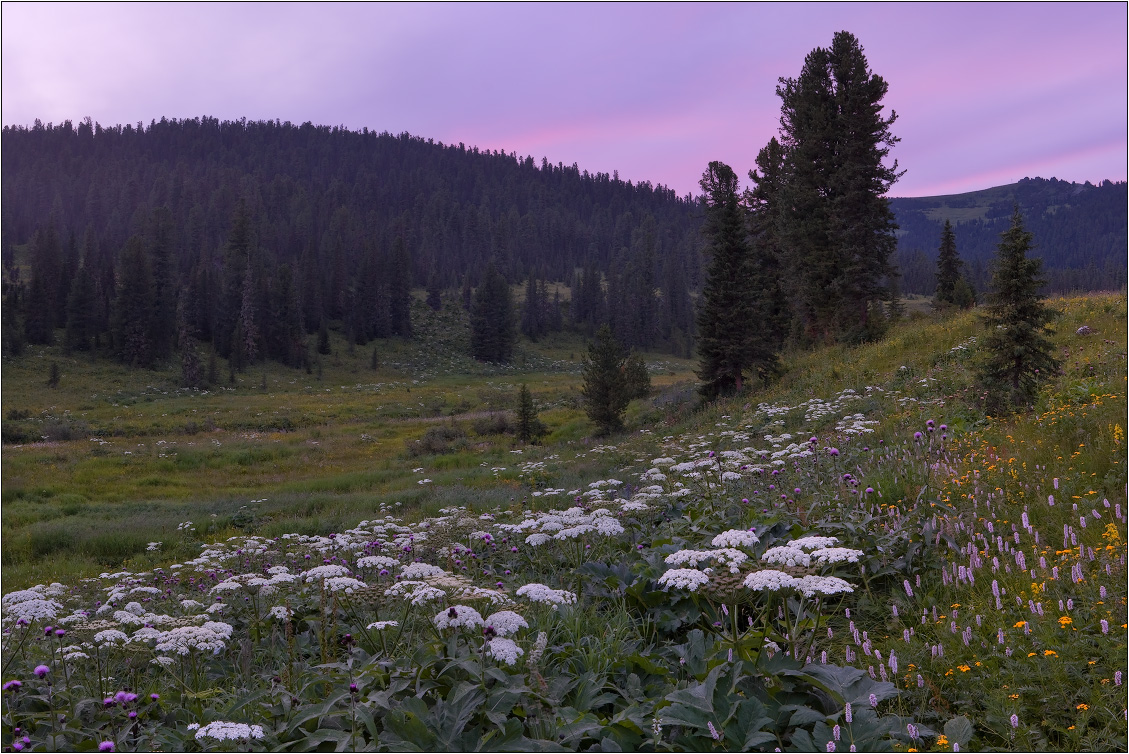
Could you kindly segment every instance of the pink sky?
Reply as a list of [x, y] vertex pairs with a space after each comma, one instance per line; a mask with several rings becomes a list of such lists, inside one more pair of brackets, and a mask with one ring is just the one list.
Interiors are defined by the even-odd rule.
[[778, 126], [777, 78], [798, 76], [805, 55], [844, 28], [860, 38], [872, 69], [890, 83], [885, 104], [900, 116], [891, 130], [903, 140], [892, 153], [907, 172], [890, 194], [916, 196], [976, 190], [1036, 175], [1078, 181], [1127, 180], [1127, 7], [1125, 3], [877, 4], [613, 4], [490, 5], [472, 4], [3, 4], [2, 9], [2, 120], [5, 125], [93, 118], [105, 125], [177, 117], [272, 119], [402, 132], [566, 163], [696, 193], [698, 179], [709, 160], [725, 160], [743, 177]]

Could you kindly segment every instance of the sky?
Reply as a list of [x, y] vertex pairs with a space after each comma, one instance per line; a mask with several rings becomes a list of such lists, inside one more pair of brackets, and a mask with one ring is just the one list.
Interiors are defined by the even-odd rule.
[[884, 111], [898, 113], [891, 131], [902, 140], [890, 153], [907, 172], [889, 193], [893, 196], [925, 196], [978, 190], [1036, 176], [1076, 181], [1127, 180], [1127, 3], [1065, 3], [653, 4], [17, 3], [2, 4], [2, 123], [13, 126], [91, 118], [106, 125], [203, 116], [287, 121], [401, 133], [525, 155], [673, 187], [680, 195], [701, 193], [697, 181], [710, 160], [722, 160], [745, 177], [758, 152], [779, 129], [778, 78], [798, 76], [806, 55], [844, 29], [858, 37], [872, 70], [889, 84]]

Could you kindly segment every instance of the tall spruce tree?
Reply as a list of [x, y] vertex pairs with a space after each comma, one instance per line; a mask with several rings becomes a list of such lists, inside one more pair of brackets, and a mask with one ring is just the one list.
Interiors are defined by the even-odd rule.
[[943, 226], [937, 261], [936, 285], [934, 297], [934, 306], [951, 305], [955, 303], [955, 295], [957, 283], [961, 276], [961, 269], [962, 263], [957, 251], [954, 231], [950, 221], [946, 219]]
[[[756, 160], [757, 168], [748, 173], [753, 186], [745, 195], [753, 265], [752, 285], [755, 290], [758, 307], [758, 320], [773, 351], [780, 351], [787, 337], [791, 320], [791, 309], [785, 290], [783, 275], [783, 243], [780, 231], [780, 218], [783, 213], [785, 156], [784, 149], [774, 137], [758, 154]], [[774, 368], [776, 364], [765, 364]]]
[[836, 34], [829, 49], [817, 48], [808, 55], [798, 79], [781, 79], [776, 91], [782, 101], [780, 135], [785, 154], [785, 197], [781, 228], [787, 254], [792, 299], [803, 337], [808, 340], [864, 339], [875, 336], [882, 328], [881, 320], [870, 315], [889, 297], [885, 285], [890, 269], [889, 258], [896, 246], [894, 218], [885, 195], [899, 176], [896, 159], [890, 168], [882, 163], [898, 140], [889, 130], [897, 115], [882, 116], [882, 102], [889, 85], [870, 71], [861, 46], [854, 36], [844, 31]]
[[151, 367], [156, 356], [152, 335], [152, 325], [155, 308], [155, 284], [148, 254], [141, 238], [134, 236], [126, 243], [121, 256], [118, 287], [111, 314], [111, 329], [115, 354], [121, 362], [136, 367]]
[[507, 363], [512, 360], [516, 329], [515, 307], [508, 283], [491, 260], [474, 295], [471, 313], [471, 356], [477, 360], [486, 362]]
[[521, 443], [536, 443], [546, 432], [546, 428], [539, 418], [535, 404], [527, 385], [523, 383], [519, 389], [518, 402], [516, 413], [516, 435]]
[[706, 397], [742, 390], [746, 373], [754, 364], [766, 358], [765, 345], [760, 338], [761, 331], [756, 321], [757, 305], [749, 284], [753, 274], [753, 265], [745, 228], [745, 218], [740, 202], [737, 177], [733, 170], [722, 162], [710, 162], [700, 182], [704, 193], [705, 219], [702, 230], [709, 259], [698, 317], [698, 339], [700, 391]]
[[1010, 227], [1002, 236], [993, 265], [992, 280], [987, 309], [982, 319], [987, 333], [981, 344], [983, 358], [979, 366], [979, 377], [987, 396], [987, 409], [992, 412], [1028, 405], [1033, 402], [1041, 382], [1052, 375], [1059, 365], [1052, 355], [1052, 345], [1046, 336], [1051, 332], [1047, 325], [1058, 312], [1045, 305], [1039, 290], [1044, 281], [1038, 278], [1043, 260], [1028, 257], [1033, 235], [1024, 229], [1022, 216], [1016, 205]]
[[597, 434], [604, 435], [623, 429], [623, 418], [630, 400], [624, 366], [627, 356], [623, 348], [615, 338], [609, 326], [605, 324], [600, 327], [594, 340], [589, 343], [587, 353], [582, 363], [583, 386], [581, 390], [587, 415], [597, 426]]

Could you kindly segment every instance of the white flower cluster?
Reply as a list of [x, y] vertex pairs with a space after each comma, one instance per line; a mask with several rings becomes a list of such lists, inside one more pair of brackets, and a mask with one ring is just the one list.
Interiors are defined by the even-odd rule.
[[347, 576], [351, 573], [349, 569], [343, 566], [334, 564], [330, 564], [315, 567], [303, 572], [302, 575], [306, 583], [311, 583], [318, 580], [337, 577]]
[[526, 598], [533, 602], [541, 602], [554, 605], [575, 604], [577, 600], [576, 594], [565, 590], [557, 590], [540, 583], [530, 583], [519, 588], [515, 594]]
[[503, 610], [492, 614], [485, 619], [484, 624], [487, 626], [492, 626], [498, 635], [504, 637], [517, 633], [520, 629], [529, 627], [525, 619], [519, 614], [513, 611], [507, 610]]
[[857, 563], [859, 559], [864, 553], [861, 551], [848, 548], [835, 547], [814, 550], [810, 553], [811, 557], [817, 564], [824, 565], [846, 562], [853, 563]]
[[233, 627], [228, 623], [209, 621], [199, 627], [189, 626], [175, 628], [160, 635], [155, 646], [156, 651], [160, 652], [185, 655], [192, 651], [219, 653], [224, 649], [233, 632]]
[[382, 569], [394, 567], [398, 561], [391, 557], [378, 555], [360, 557], [356, 562], [356, 565], [361, 568], [378, 568]]
[[685, 565], [696, 566], [700, 561], [711, 560], [728, 567], [731, 573], [737, 573], [740, 569], [740, 565], [749, 558], [746, 554], [734, 548], [725, 548], [716, 550], [697, 551], [693, 550], [681, 550], [666, 557], [664, 562], [670, 565]]
[[359, 588], [367, 588], [367, 583], [354, 578], [346, 576], [340, 577], [331, 577], [324, 580], [325, 588], [332, 592], [344, 591], [346, 594], [350, 594], [355, 590]]
[[414, 605], [418, 605], [443, 598], [447, 595], [443, 590], [421, 581], [402, 581], [394, 584], [384, 592], [385, 596], [404, 598]]
[[369, 624], [366, 628], [369, 630], [384, 630], [391, 627], [393, 628], [399, 626], [398, 621], [392, 620], [387, 620], [385, 621], [377, 621]]
[[745, 587], [755, 591], [778, 591], [782, 589], [791, 589], [795, 584], [797, 579], [781, 571], [768, 569], [753, 572], [746, 577], [743, 583]]
[[482, 617], [474, 608], [462, 605], [454, 605], [434, 615], [433, 621], [439, 629], [456, 628], [464, 627], [471, 628], [484, 625]]
[[759, 543], [759, 539], [756, 534], [750, 531], [735, 529], [730, 529], [714, 537], [711, 543], [714, 547], [734, 548], [739, 547], [751, 547]]
[[853, 592], [853, 587], [846, 581], [837, 577], [808, 575], [803, 577], [797, 581], [796, 585], [804, 596], [809, 597], [818, 595], [822, 596]]
[[285, 606], [274, 606], [269, 610], [269, 615], [273, 618], [284, 621], [288, 620], [293, 616], [293, 611], [289, 608]]
[[264, 735], [263, 728], [259, 725], [251, 725], [221, 721], [216, 721], [201, 727], [197, 724], [188, 725], [188, 730], [196, 730], [195, 737], [198, 740], [209, 738], [219, 741], [245, 741], [253, 739], [262, 739]]
[[53, 620], [63, 607], [59, 602], [49, 599], [43, 599], [41, 594], [36, 597], [23, 599], [5, 606], [3, 619], [5, 623], [13, 622], [22, 619], [30, 622], [46, 620]]
[[667, 571], [658, 579], [658, 583], [667, 589], [672, 588], [695, 591], [710, 580], [707, 573], [693, 569], [680, 568]]
[[761, 558], [761, 560], [767, 563], [795, 567], [799, 566], [806, 567], [810, 565], [810, 555], [801, 549], [790, 543], [788, 545], [772, 547], [765, 551]]
[[405, 565], [401, 570], [400, 575], [402, 579], [409, 580], [414, 580], [425, 579], [431, 577], [448, 575], [444, 569], [427, 563], [418, 562]]
[[511, 666], [516, 664], [518, 658], [525, 653], [513, 640], [506, 638], [494, 638], [487, 643], [486, 654], [490, 657]]

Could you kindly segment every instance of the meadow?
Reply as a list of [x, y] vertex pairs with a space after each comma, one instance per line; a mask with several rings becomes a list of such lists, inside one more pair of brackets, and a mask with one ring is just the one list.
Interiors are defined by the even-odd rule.
[[[349, 353], [342, 343], [310, 374], [277, 368], [249, 372], [208, 393], [177, 389], [175, 372], [133, 373], [46, 350], [4, 363], [3, 554], [3, 745], [16, 750], [765, 750], [823, 751], [1126, 750], [1126, 303], [1123, 294], [1059, 299], [1054, 341], [1062, 366], [1028, 414], [987, 418], [972, 378], [979, 327], [973, 312], [944, 318], [918, 312], [878, 343], [787, 355], [787, 372], [764, 392], [699, 407], [692, 396], [693, 363], [649, 354], [655, 397], [632, 404], [625, 434], [594, 440], [578, 399], [581, 340], [564, 337], [521, 346], [513, 367], [479, 366], [464, 357], [465, 326], [454, 309], [418, 313], [418, 342], [378, 344], [380, 365], [371, 369], [371, 346]], [[521, 383], [529, 384], [551, 433], [539, 446], [520, 446], [503, 430]], [[52, 359], [62, 368], [58, 388], [43, 386]]]

